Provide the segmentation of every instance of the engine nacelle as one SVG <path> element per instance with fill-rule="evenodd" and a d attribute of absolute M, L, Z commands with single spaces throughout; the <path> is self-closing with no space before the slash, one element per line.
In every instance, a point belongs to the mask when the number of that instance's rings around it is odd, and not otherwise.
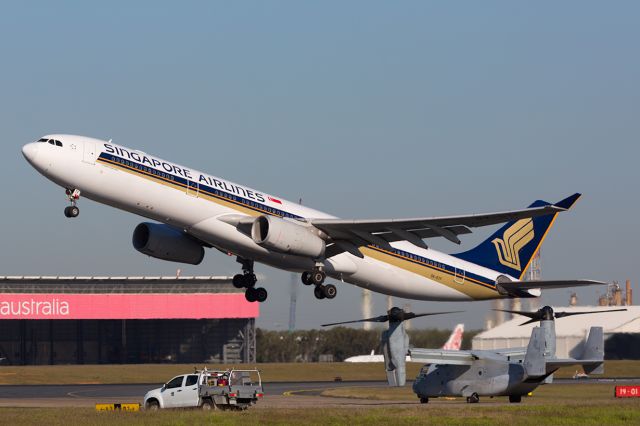
<path fill-rule="evenodd" d="M 251 236 L 255 243 L 265 248 L 279 252 L 308 257 L 317 258 L 323 255 L 325 250 L 325 241 L 317 235 L 313 234 L 308 227 L 270 216 L 260 216 L 252 223 Z"/>
<path fill-rule="evenodd" d="M 158 259 L 195 265 L 200 264 L 204 257 L 205 252 L 203 246 L 177 229 L 164 224 L 148 223 L 140 223 L 135 229 L 133 233 L 132 242 L 135 249 L 142 253 Z"/>

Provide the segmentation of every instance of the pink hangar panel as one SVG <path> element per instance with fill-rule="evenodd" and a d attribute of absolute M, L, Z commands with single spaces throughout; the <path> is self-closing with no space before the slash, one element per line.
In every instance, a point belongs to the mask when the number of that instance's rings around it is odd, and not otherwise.
<path fill-rule="evenodd" d="M 242 293 L 177 294 L 173 293 L 151 294 L 47 294 L 2 293 L 0 297 L 0 319 L 210 319 L 233 318 L 256 318 L 259 314 L 259 303 L 248 303 Z"/>

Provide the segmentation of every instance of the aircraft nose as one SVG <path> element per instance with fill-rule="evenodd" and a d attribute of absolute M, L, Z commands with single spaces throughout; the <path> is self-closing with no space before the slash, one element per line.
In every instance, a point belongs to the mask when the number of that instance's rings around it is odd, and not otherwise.
<path fill-rule="evenodd" d="M 37 156 L 39 149 L 38 143 L 28 143 L 22 147 L 22 151 L 23 155 L 27 160 L 29 162 L 33 164 L 34 161 Z"/>

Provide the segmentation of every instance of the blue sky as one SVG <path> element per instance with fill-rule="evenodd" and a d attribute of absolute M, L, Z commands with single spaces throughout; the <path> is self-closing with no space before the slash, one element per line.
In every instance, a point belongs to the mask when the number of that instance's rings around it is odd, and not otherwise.
<path fill-rule="evenodd" d="M 635 2 L 372 2 L 112 2 L 95 4 L 71 2 L 4 2 L 0 8 L 0 112 L 5 154 L 0 177 L 6 183 L 1 224 L 0 274 L 158 275 L 175 273 L 176 265 L 138 255 L 130 243 L 132 229 L 143 219 L 85 200 L 78 220 L 63 218 L 64 193 L 29 167 L 20 154 L 20 146 L 47 133 L 66 132 L 103 138 L 293 200 L 302 197 L 306 205 L 346 218 L 408 217 L 471 213 L 523 207 L 538 198 L 554 202 L 576 191 L 585 195 L 572 211 L 561 216 L 543 247 L 543 277 L 547 279 L 590 278 L 610 281 L 631 278 L 637 290 L 638 198 L 640 109 L 639 4 Z M 317 302 L 307 287 L 299 287 L 298 327 L 310 328 L 327 320 L 358 318 L 359 288 L 339 284 L 338 299 Z M 270 295 L 258 324 L 265 328 L 287 327 L 289 274 L 258 266 Z M 422 320 L 416 326 L 452 327 L 461 317 L 470 329 L 480 327 L 489 303 L 411 302 L 415 311 L 467 309 L 466 315 Z M 235 274 L 239 265 L 217 252 L 211 250 L 200 267 L 183 267 L 183 274 Z M 493 229 L 479 230 L 464 239 L 462 248 L 440 241 L 431 244 L 447 252 L 461 251 L 484 239 Z M 569 300 L 567 289 L 547 293 L 544 302 L 562 304 Z M 593 303 L 600 288 L 578 290 L 581 303 Z M 377 296 L 375 314 L 384 310 L 386 302 Z"/>

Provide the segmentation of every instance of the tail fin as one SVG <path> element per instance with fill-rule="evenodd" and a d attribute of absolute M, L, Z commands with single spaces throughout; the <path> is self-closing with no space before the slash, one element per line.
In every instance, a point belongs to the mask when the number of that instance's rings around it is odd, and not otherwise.
<path fill-rule="evenodd" d="M 604 342 L 603 327 L 591 327 L 587 341 L 585 346 L 585 350 L 582 356 L 583 360 L 604 360 Z M 584 371 L 588 374 L 604 374 L 604 362 L 596 362 L 598 363 L 587 364 L 583 364 Z"/>
<path fill-rule="evenodd" d="M 544 356 L 545 342 L 544 332 L 542 328 L 534 326 L 525 356 L 524 363 L 525 372 L 529 376 L 544 376 L 546 373 L 546 361 Z"/>
<path fill-rule="evenodd" d="M 458 258 L 486 267 L 517 278 L 521 280 L 533 257 L 538 251 L 547 233 L 554 223 L 557 213 L 509 222 L 483 242 L 471 250 L 453 255 Z M 581 194 L 576 194 L 555 204 L 567 209 L 571 207 Z M 552 204 L 538 199 L 528 207 L 538 207 Z"/>
<path fill-rule="evenodd" d="M 442 348 L 444 350 L 460 350 L 464 331 L 464 324 L 457 324 L 454 330 L 447 341 Z"/>

